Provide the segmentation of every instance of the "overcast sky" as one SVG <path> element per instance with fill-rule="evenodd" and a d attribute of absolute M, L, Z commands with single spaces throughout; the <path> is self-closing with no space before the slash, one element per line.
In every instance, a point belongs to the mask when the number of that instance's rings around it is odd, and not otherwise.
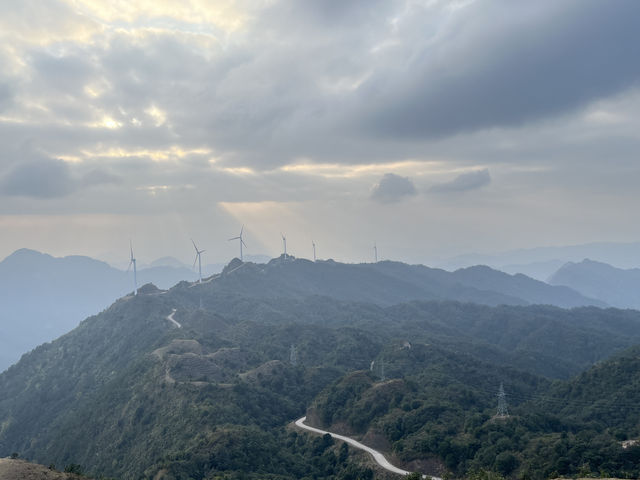
<path fill-rule="evenodd" d="M 375 241 L 381 258 L 427 263 L 455 254 L 602 241 L 640 241 L 640 115 L 640 2 L 633 0 L 541 0 L 533 2 L 474 0 L 260 0 L 138 0 L 0 0 L 0 258 L 23 246 L 57 255 L 86 254 L 113 262 L 127 261 L 130 238 L 142 263 L 168 254 L 192 262 L 191 237 L 205 250 L 204 263 L 229 261 L 238 245 L 227 241 L 245 225 L 247 253 L 277 255 L 281 249 L 280 231 L 287 235 L 290 254 L 309 258 L 313 238 L 320 257 L 356 262 L 372 260 Z"/>

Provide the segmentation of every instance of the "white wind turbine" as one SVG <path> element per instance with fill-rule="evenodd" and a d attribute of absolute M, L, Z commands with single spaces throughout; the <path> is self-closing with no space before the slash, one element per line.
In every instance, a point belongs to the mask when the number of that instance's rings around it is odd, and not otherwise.
<path fill-rule="evenodd" d="M 378 243 L 374 242 L 374 248 L 373 246 L 374 251 L 374 255 L 375 263 L 379 262 L 378 261 L 378 255 L 377 244 Z"/>
<path fill-rule="evenodd" d="M 205 250 L 198 250 L 198 249 L 195 243 L 192 238 L 192 241 L 194 248 L 196 252 L 196 256 L 194 260 L 193 267 L 194 269 L 195 267 L 196 260 L 198 262 L 199 272 L 199 283 L 202 283 L 202 279 L 201 260 L 201 254 L 205 252 Z"/>
<path fill-rule="evenodd" d="M 285 235 L 281 233 L 281 236 L 283 241 L 284 255 L 284 259 L 288 258 L 287 257 L 287 248 L 286 239 Z"/>
<path fill-rule="evenodd" d="M 227 241 L 239 240 L 240 248 L 240 260 L 243 261 L 243 244 L 245 248 L 246 246 L 246 245 L 243 240 L 243 237 L 242 239 L 244 225 L 242 225 L 241 231 L 239 235 L 239 236 L 231 238 Z"/>
<path fill-rule="evenodd" d="M 127 271 L 128 272 L 133 264 L 134 282 L 134 295 L 137 295 L 137 277 L 136 260 L 134 256 L 132 245 L 132 243 L 130 240 L 130 262 Z"/>
<path fill-rule="evenodd" d="M 314 241 L 312 239 L 313 255 L 313 259 L 315 263 L 316 261 L 316 245 Z"/>

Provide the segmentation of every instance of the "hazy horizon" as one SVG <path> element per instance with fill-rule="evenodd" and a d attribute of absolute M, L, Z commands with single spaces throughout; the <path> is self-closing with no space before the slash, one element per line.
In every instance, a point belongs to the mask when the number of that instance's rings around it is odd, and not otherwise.
<path fill-rule="evenodd" d="M 419 264 L 434 268 L 440 268 L 450 271 L 477 265 L 486 265 L 510 274 L 521 273 L 546 282 L 549 275 L 553 273 L 565 263 L 587 260 L 608 264 L 619 269 L 631 269 L 640 267 L 640 242 L 615 243 L 611 242 L 595 242 L 586 244 L 549 246 L 489 252 L 468 252 L 450 257 L 432 258 L 430 262 L 412 262 L 381 255 L 378 245 L 378 261 L 396 261 L 409 264 Z M 153 258 L 136 249 L 135 254 L 138 261 L 138 269 L 164 266 L 197 270 L 194 265 L 195 253 L 191 251 L 192 257 L 168 254 Z M 63 258 L 69 256 L 83 256 L 104 262 L 116 269 L 125 270 L 129 268 L 129 259 L 118 258 L 114 260 L 78 253 L 59 255 L 49 252 L 24 247 L 0 258 L 0 262 L 20 250 L 31 250 L 57 258 Z M 208 274 L 216 273 L 235 258 L 239 258 L 239 252 L 219 261 L 209 261 L 204 253 L 202 264 L 207 270 Z M 264 253 L 248 253 L 244 252 L 244 261 L 259 263 L 265 263 L 282 255 L 282 251 L 271 255 Z M 317 260 L 332 260 L 348 264 L 370 263 L 374 261 L 373 247 L 369 247 L 370 258 L 339 259 L 317 255 Z M 299 255 L 292 254 L 288 244 L 288 254 L 293 257 L 313 260 L 313 250 Z"/>

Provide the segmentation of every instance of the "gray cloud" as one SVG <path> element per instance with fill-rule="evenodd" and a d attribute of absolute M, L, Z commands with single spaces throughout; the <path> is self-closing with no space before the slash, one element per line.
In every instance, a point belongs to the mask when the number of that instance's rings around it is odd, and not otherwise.
<path fill-rule="evenodd" d="M 11 104 L 13 100 L 13 95 L 11 89 L 8 84 L 4 83 L 0 83 L 0 112 L 2 112 L 8 108 Z"/>
<path fill-rule="evenodd" d="M 435 185 L 434 185 L 428 190 L 431 192 L 440 193 L 457 192 L 461 192 L 478 189 L 490 184 L 491 178 L 488 169 L 487 169 L 461 174 L 451 181 Z"/>
<path fill-rule="evenodd" d="M 51 198 L 65 196 L 71 193 L 77 189 L 77 184 L 68 165 L 63 161 L 43 158 L 38 160 L 34 160 L 19 165 L 10 171 L 2 180 L 0 184 L 0 191 L 7 195 L 46 198 Z"/>
<path fill-rule="evenodd" d="M 64 56 L 55 56 L 50 53 L 37 50 L 32 52 L 28 61 L 31 68 L 39 74 L 34 79 L 36 82 L 36 87 L 41 91 L 46 88 L 53 92 L 62 92 L 74 95 L 81 94 L 84 87 L 95 74 L 93 65 L 91 65 L 87 55 L 83 55 L 82 49 L 74 48 L 69 48 Z"/>
<path fill-rule="evenodd" d="M 48 93 L 42 101 L 52 120 L 69 123 L 69 128 L 53 126 L 40 138 L 57 152 L 100 145 L 127 148 L 162 148 L 176 143 L 186 147 L 211 147 L 223 162 L 266 170 L 299 157 L 336 162 L 387 161 L 391 158 L 414 156 L 431 139 L 500 125 L 511 126 L 558 115 L 632 85 L 640 74 L 640 65 L 631 57 L 640 29 L 635 29 L 636 2 L 624 2 L 615 10 L 595 1 L 539 2 L 525 6 L 498 0 L 478 2 L 449 14 L 447 3 L 424 6 L 414 2 L 312 2 L 286 1 L 274 2 L 258 13 L 242 44 L 194 46 L 193 38 L 169 30 L 145 34 L 133 42 L 127 32 L 112 32 L 96 43 L 71 45 L 55 55 L 31 46 L 27 56 L 33 79 L 24 95 Z M 124 125 L 119 131 L 86 130 L 76 123 L 101 120 L 104 115 Z M 167 113 L 167 124 L 151 125 L 146 111 L 152 104 Z M 91 81 L 105 88 L 99 97 L 89 99 L 82 88 Z M 134 120 L 148 123 L 133 127 Z"/>
<path fill-rule="evenodd" d="M 640 42 L 640 2 L 619 2 L 613 9 L 609 3 L 593 0 L 574 0 L 566 2 L 535 2 L 527 5 L 501 0 L 474 3 L 468 7 L 441 42 L 427 45 L 416 51 L 407 66 L 391 74 L 374 76 L 361 90 L 361 99 L 374 97 L 374 105 L 362 118 L 372 134 L 394 137 L 432 138 L 497 126 L 512 126 L 575 110 L 592 101 L 637 84 L 640 79 L 640 63 L 636 61 L 636 47 Z"/>
<path fill-rule="evenodd" d="M 86 187 L 104 184 L 115 184 L 121 182 L 121 178 L 100 168 L 93 169 L 83 175 L 75 172 L 65 161 L 34 155 L 34 158 L 28 159 L 14 166 L 5 176 L 0 179 L 0 193 L 5 195 L 38 198 L 44 199 L 64 197 Z"/>
<path fill-rule="evenodd" d="M 100 168 L 97 168 L 90 171 L 83 175 L 81 180 L 81 184 L 85 186 L 101 185 L 106 184 L 118 184 L 122 183 L 123 179 L 119 176 Z"/>
<path fill-rule="evenodd" d="M 407 197 L 410 197 L 416 195 L 416 188 L 408 177 L 403 177 L 392 173 L 388 173 L 383 176 L 379 182 L 373 186 L 371 193 L 371 198 L 382 203 L 390 203 L 399 201 Z"/>

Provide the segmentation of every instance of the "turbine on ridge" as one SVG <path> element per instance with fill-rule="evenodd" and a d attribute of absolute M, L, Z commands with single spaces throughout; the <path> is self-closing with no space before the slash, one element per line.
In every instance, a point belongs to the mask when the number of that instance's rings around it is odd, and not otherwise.
<path fill-rule="evenodd" d="M 239 236 L 238 236 L 228 239 L 228 241 L 239 240 L 240 248 L 240 260 L 243 261 L 243 244 L 245 248 L 246 246 L 242 236 L 243 234 L 244 225 L 243 224 Z"/>
<path fill-rule="evenodd" d="M 378 256 L 377 245 L 375 241 L 374 244 L 374 248 L 373 246 L 374 251 L 374 255 L 375 263 L 379 262 L 378 261 Z"/>
<path fill-rule="evenodd" d="M 137 277 L 136 260 L 134 256 L 131 239 L 130 242 L 130 261 L 129 265 L 127 269 L 127 273 L 128 272 L 133 264 L 134 282 L 134 295 L 137 295 Z"/>
<path fill-rule="evenodd" d="M 283 242 L 284 252 L 284 258 L 286 261 L 287 257 L 287 248 L 286 239 L 285 235 L 281 233 L 282 238 Z"/>
<path fill-rule="evenodd" d="M 316 261 L 316 245 L 314 241 L 312 239 L 313 255 L 313 259 L 315 263 Z"/>
<path fill-rule="evenodd" d="M 206 251 L 204 250 L 198 250 L 198 249 L 193 239 L 191 239 L 195 250 L 196 252 L 196 256 L 194 260 L 193 267 L 194 269 L 195 267 L 196 260 L 198 262 L 199 272 L 199 283 L 202 283 L 201 259 L 201 254 Z"/>

